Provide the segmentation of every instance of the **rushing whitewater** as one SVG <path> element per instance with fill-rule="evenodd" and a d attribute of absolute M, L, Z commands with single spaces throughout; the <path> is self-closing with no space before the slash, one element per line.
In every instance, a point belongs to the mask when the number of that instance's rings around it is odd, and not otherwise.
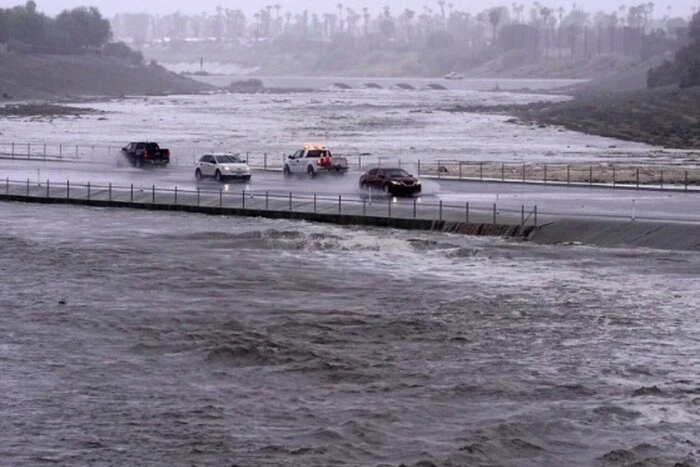
<path fill-rule="evenodd" d="M 623 465 L 697 465 L 700 412 L 700 291 L 697 286 L 700 257 L 695 253 L 534 245 L 452 235 L 336 227 L 298 222 L 3 203 L 1 208 L 0 357 L 2 364 L 0 415 L 0 457 L 5 465 L 187 465 L 294 466 L 502 465 L 506 466 Z"/>

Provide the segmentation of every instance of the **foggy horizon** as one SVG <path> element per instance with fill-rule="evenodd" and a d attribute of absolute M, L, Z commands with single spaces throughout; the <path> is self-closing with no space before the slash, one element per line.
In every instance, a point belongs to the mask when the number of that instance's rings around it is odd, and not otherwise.
<path fill-rule="evenodd" d="M 365 6 L 373 16 L 381 12 L 384 6 L 389 6 L 395 15 L 407 8 L 421 13 L 426 5 L 436 13 L 441 9 L 437 1 L 429 2 L 422 0 L 385 1 L 379 6 L 363 0 L 335 2 L 331 3 L 313 0 L 303 2 L 281 1 L 263 3 L 252 0 L 245 0 L 234 2 L 230 0 L 206 0 L 197 2 L 156 0 L 146 3 L 135 0 L 124 0 L 116 7 L 115 2 L 104 0 L 75 1 L 39 0 L 37 4 L 37 10 L 53 17 L 64 10 L 82 6 L 96 6 L 104 16 L 109 17 L 119 13 L 142 13 L 168 15 L 178 11 L 187 15 L 215 12 L 218 5 L 225 9 L 241 9 L 248 17 L 269 5 L 280 5 L 282 11 L 300 12 L 307 9 L 310 13 L 336 12 L 339 3 L 343 5 L 343 9 L 350 8 L 360 12 Z M 575 6 L 579 9 L 592 13 L 599 11 L 610 13 L 618 10 L 621 5 L 635 6 L 646 2 L 626 2 L 622 0 L 618 5 L 602 0 L 581 2 L 561 1 L 539 2 L 544 6 L 555 9 L 562 7 L 568 12 Z M 700 0 L 682 0 L 671 3 L 655 4 L 654 17 L 661 18 L 669 13 L 668 7 L 671 6 L 670 17 L 685 17 L 698 10 Z M 488 9 L 501 6 L 511 8 L 513 2 L 501 0 L 481 0 L 475 3 L 456 0 L 446 2 L 453 5 L 453 9 L 475 14 Z M 24 1 L 12 1 L 2 0 L 0 4 L 0 8 L 9 8 L 20 5 L 25 5 Z M 534 2 L 518 2 L 525 5 L 527 12 Z"/>

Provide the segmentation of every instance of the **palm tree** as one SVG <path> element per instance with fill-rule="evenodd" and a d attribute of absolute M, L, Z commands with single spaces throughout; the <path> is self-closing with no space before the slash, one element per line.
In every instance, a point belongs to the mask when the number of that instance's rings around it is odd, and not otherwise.
<path fill-rule="evenodd" d="M 338 3 L 337 6 L 339 12 L 338 19 L 339 17 L 340 32 L 343 32 L 343 5 L 342 3 Z"/>
<path fill-rule="evenodd" d="M 545 57 L 549 58 L 549 25 L 548 21 L 551 14 L 551 9 L 545 7 L 540 10 L 540 14 L 543 19 L 545 30 Z"/>
<path fill-rule="evenodd" d="M 438 5 L 440 6 L 442 22 L 443 24 L 443 28 L 444 28 L 446 23 L 445 8 L 446 1 L 444 0 L 438 0 Z"/>
<path fill-rule="evenodd" d="M 491 23 L 493 27 L 493 41 L 495 44 L 496 40 L 496 33 L 497 27 L 501 20 L 501 13 L 500 9 L 496 8 L 494 8 L 489 11 L 489 20 Z"/>

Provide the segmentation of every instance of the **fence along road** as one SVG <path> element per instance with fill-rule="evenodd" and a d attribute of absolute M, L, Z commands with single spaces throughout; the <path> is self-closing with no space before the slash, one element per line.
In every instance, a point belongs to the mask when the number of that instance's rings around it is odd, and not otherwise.
<path fill-rule="evenodd" d="M 472 205 L 468 202 L 461 205 L 442 203 L 425 203 L 417 198 L 402 201 L 392 197 L 374 199 L 350 199 L 337 196 L 302 195 L 291 193 L 284 195 L 267 192 L 214 190 L 183 190 L 176 188 L 159 188 L 154 185 L 149 188 L 86 183 L 54 182 L 47 180 L 42 183 L 5 179 L 0 199 L 54 203 L 67 203 L 123 207 L 153 208 L 223 214 L 254 215 L 271 217 L 296 218 L 340 223 L 451 230 L 463 233 L 478 233 L 500 235 L 521 236 L 537 226 L 537 206 L 499 206 L 495 204 Z"/>
<path fill-rule="evenodd" d="M 359 172 L 378 166 L 398 166 L 414 172 L 419 176 L 440 179 L 520 183 L 557 184 L 580 186 L 666 190 L 700 191 L 700 168 L 695 164 L 641 164 L 637 165 L 621 163 L 599 162 L 565 164 L 561 163 L 537 163 L 449 160 L 442 160 L 434 158 L 403 158 L 366 155 L 347 155 L 351 170 Z M 20 160 L 83 162 L 116 164 L 121 146 L 117 144 L 111 145 L 73 145 L 21 142 L 0 143 L 0 158 Z M 282 170 L 284 154 L 240 152 L 254 170 Z M 200 156 L 210 149 L 200 147 L 182 146 L 171 149 L 172 166 L 192 167 Z"/>

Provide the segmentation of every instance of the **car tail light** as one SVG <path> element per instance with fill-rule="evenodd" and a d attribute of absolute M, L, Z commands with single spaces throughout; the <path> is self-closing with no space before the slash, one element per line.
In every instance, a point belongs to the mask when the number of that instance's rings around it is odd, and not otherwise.
<path fill-rule="evenodd" d="M 144 154 L 144 158 L 148 158 L 148 151 L 144 151 L 143 156 Z"/>
<path fill-rule="evenodd" d="M 165 153 L 166 158 L 169 158 L 170 156 L 170 151 L 171 150 L 167 149 L 166 148 Z"/>

